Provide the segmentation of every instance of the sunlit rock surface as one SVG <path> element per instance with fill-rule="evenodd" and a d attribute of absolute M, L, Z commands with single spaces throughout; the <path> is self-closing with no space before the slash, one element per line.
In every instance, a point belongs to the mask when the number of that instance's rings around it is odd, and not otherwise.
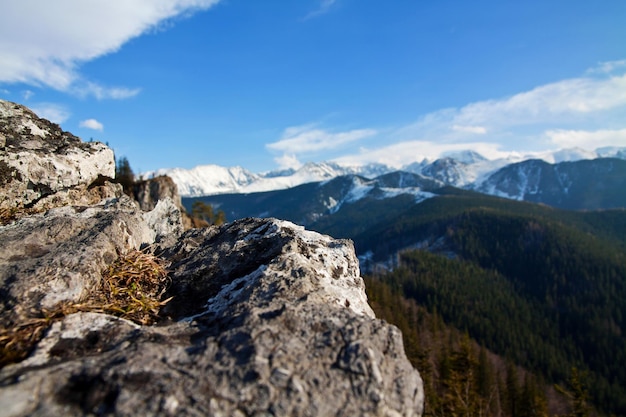
<path fill-rule="evenodd" d="M 0 416 L 142 415 L 213 416 L 417 416 L 423 413 L 423 388 L 421 378 L 405 356 L 400 331 L 375 317 L 367 301 L 352 243 L 311 232 L 289 222 L 273 219 L 244 219 L 226 225 L 183 232 L 176 196 L 151 196 L 150 211 L 141 210 L 138 203 L 123 195 L 119 186 L 103 182 L 93 185 L 94 178 L 111 173 L 104 169 L 87 175 L 88 169 L 68 181 L 65 168 L 50 162 L 48 174 L 38 176 L 38 184 L 64 184 L 49 194 L 34 190 L 11 191 L 13 196 L 2 201 L 11 208 L 34 207 L 61 192 L 66 197 L 54 201 L 62 206 L 45 211 L 46 205 L 0 227 L 0 290 L 2 294 L 0 313 L 4 330 L 18 328 L 32 320 L 35 312 L 53 311 L 63 302 L 80 303 L 99 285 L 105 270 L 124 253 L 138 249 L 153 253 L 168 264 L 168 288 L 162 299 L 171 299 L 161 311 L 157 324 L 149 326 L 93 311 L 51 317 L 42 337 L 26 358 L 0 369 Z M 46 130 L 30 111 L 2 101 L 3 161 L 34 160 L 42 160 L 60 138 L 40 132 Z M 36 163 L 23 171 L 12 165 L 3 187 L 38 170 Z M 111 152 L 97 145 L 75 161 L 79 168 L 95 155 Z M 110 191 L 89 195 L 97 202 L 88 202 L 83 191 L 98 187 Z M 33 149 L 13 143 L 37 136 Z M 84 144 L 74 137 L 67 139 L 80 149 Z"/>

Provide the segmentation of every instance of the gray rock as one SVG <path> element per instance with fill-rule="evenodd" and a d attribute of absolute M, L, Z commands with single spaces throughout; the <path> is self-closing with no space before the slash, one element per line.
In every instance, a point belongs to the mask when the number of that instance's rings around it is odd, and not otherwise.
<path fill-rule="evenodd" d="M 0 100 L 0 210 L 30 208 L 40 213 L 24 210 L 22 218 L 0 227 L 0 332 L 17 329 L 32 319 L 34 313 L 57 309 L 64 302 L 81 302 L 101 288 L 103 273 L 122 254 L 135 249 L 152 250 L 169 264 L 169 287 L 163 297 L 172 299 L 161 310 L 161 320 L 156 326 L 142 326 L 110 315 L 93 312 L 65 313 L 55 320 L 25 359 L 0 369 L 0 416 L 114 415 L 119 416 L 287 416 L 420 416 L 423 410 L 423 386 L 418 372 L 408 363 L 398 329 L 376 318 L 367 300 L 352 243 L 311 232 L 291 223 L 274 219 L 245 219 L 227 225 L 182 232 L 180 199 L 164 179 L 145 185 L 140 204 L 123 194 L 120 186 L 102 180 L 113 171 L 111 150 L 98 144 L 88 144 L 17 105 Z M 0 353 L 5 355 L 9 345 L 3 343 Z"/>
<path fill-rule="evenodd" d="M 422 415 L 423 391 L 421 379 L 404 354 L 401 335 L 397 328 L 375 318 L 367 302 L 352 245 L 349 241 L 337 241 L 286 222 L 275 220 L 246 219 L 223 227 L 188 231 L 178 243 L 161 254 L 172 262 L 170 295 L 175 297 L 167 311 L 172 322 L 154 326 L 138 326 L 123 320 L 96 313 L 73 314 L 54 324 L 32 355 L 21 363 L 5 367 L 0 373 L 0 410 L 6 410 L 6 415 L 210 415 L 411 416 Z"/>
<path fill-rule="evenodd" d="M 180 208 L 168 197 L 158 200 L 158 202 L 152 210 L 143 214 L 143 218 L 154 234 L 153 242 L 161 247 L 169 247 L 175 243 L 183 232 L 183 227 Z"/>
<path fill-rule="evenodd" d="M 105 200 L 101 205 L 86 207 L 64 207 L 53 209 L 44 214 L 37 214 L 0 228 L 0 239 L 3 243 L 0 253 L 0 284 L 3 294 L 0 306 L 0 317 L 5 325 L 25 320 L 34 311 L 51 308 L 63 301 L 79 301 L 100 283 L 102 272 L 122 253 L 154 243 L 155 233 L 143 219 L 142 213 L 131 199 L 125 196 L 118 199 Z"/>
<path fill-rule="evenodd" d="M 0 99 L 0 185 L 0 208 L 32 207 L 44 198 L 73 188 L 84 190 L 103 177 L 113 178 L 115 174 L 115 167 L 113 151 L 105 145 L 97 142 L 85 143 L 75 136 L 61 130 L 59 126 L 38 117 L 25 107 Z M 59 204 L 68 204 L 68 200 L 61 200 Z"/>
<path fill-rule="evenodd" d="M 159 200 L 170 198 L 179 209 L 183 210 L 181 199 L 176 185 L 170 177 L 166 176 L 157 177 L 145 180 L 139 181 L 133 185 L 133 195 L 135 199 L 139 204 L 142 210 L 147 211 L 153 210 L 156 206 Z"/>

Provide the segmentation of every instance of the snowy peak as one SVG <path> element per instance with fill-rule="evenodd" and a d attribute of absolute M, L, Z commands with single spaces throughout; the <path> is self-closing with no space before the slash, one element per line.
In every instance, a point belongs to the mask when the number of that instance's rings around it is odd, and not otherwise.
<path fill-rule="evenodd" d="M 468 165 L 475 164 L 487 161 L 487 158 L 476 152 L 471 150 L 466 150 L 462 151 L 444 153 L 443 157 L 452 159 L 464 164 Z"/>
<path fill-rule="evenodd" d="M 569 148 L 567 149 L 563 149 L 553 152 L 540 153 L 535 156 L 536 159 L 540 159 L 544 161 L 552 164 L 564 162 L 570 162 L 582 160 L 595 159 L 601 156 L 595 151 L 590 151 L 579 148 Z"/>
<path fill-rule="evenodd" d="M 227 168 L 215 165 L 202 165 L 189 170 L 179 168 L 169 169 L 163 169 L 143 174 L 148 178 L 163 175 L 171 177 L 178 186 L 180 195 L 184 197 L 192 197 L 222 194 L 263 192 L 291 188 L 302 184 L 325 181 L 344 175 L 358 175 L 368 178 L 373 178 L 393 170 L 384 164 L 371 164 L 360 166 L 349 166 L 345 167 L 331 162 L 322 162 L 320 163 L 308 163 L 297 169 L 289 169 L 258 174 L 254 174 L 240 167 Z"/>
<path fill-rule="evenodd" d="M 598 158 L 590 160 L 569 161 L 552 164 L 548 163 L 543 160 L 530 160 L 506 166 L 489 176 L 476 190 L 488 194 L 514 199 L 547 204 L 551 206 L 569 209 L 603 209 L 621 207 L 626 207 L 626 196 L 623 192 L 626 187 L 626 161 L 618 158 Z"/>
<path fill-rule="evenodd" d="M 463 188 L 467 188 L 480 181 L 488 174 L 512 162 L 506 159 L 493 160 L 489 160 L 476 152 L 472 151 L 463 151 L 447 154 L 442 158 L 431 161 L 425 160 L 419 163 L 414 163 L 409 165 L 404 168 L 405 171 L 419 174 L 441 182 L 447 185 Z"/>
<path fill-rule="evenodd" d="M 144 174 L 145 177 L 150 178 L 162 175 L 168 175 L 176 184 L 181 196 L 197 196 L 237 192 L 241 192 L 243 188 L 259 180 L 259 176 L 248 171 L 240 167 L 233 167 L 227 168 L 215 165 L 202 165 L 189 170 L 179 168 L 169 169 L 163 169 L 153 172 L 148 172 Z"/>
<path fill-rule="evenodd" d="M 171 177 L 177 185 L 182 197 L 192 197 L 222 194 L 264 192 L 291 188 L 302 184 L 325 181 L 341 176 L 356 175 L 370 179 L 393 172 L 397 170 L 383 164 L 349 165 L 342 165 L 332 162 L 308 163 L 298 168 L 255 174 L 240 167 L 225 168 L 215 165 L 204 165 L 188 170 L 178 168 L 161 170 L 144 174 L 148 177 L 167 175 Z M 474 151 L 468 150 L 448 153 L 436 160 L 424 160 L 406 165 L 401 170 L 426 177 L 431 180 L 456 187 L 478 190 L 483 190 L 491 186 L 483 185 L 484 181 L 500 169 L 512 164 L 534 159 L 553 164 L 610 157 L 626 159 L 626 148 L 609 147 L 591 151 L 575 148 L 548 152 L 534 153 L 523 155 L 513 153 L 507 158 L 491 160 Z M 508 190 L 500 193 L 517 196 L 516 192 Z"/>

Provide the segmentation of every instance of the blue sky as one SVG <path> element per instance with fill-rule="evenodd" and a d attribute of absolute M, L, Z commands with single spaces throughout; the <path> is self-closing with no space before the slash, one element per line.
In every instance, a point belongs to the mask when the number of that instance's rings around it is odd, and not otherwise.
<path fill-rule="evenodd" d="M 371 0 L 70 0 L 22 0 L 4 3 L 0 15 L 0 98 L 24 104 L 82 138 L 108 142 L 119 156 L 126 156 L 136 172 L 173 167 L 191 168 L 199 164 L 238 165 L 256 172 L 326 160 L 348 163 L 381 162 L 397 166 L 457 150 L 472 149 L 494 158 L 510 152 L 529 152 L 572 147 L 626 146 L 626 0 L 525 0 L 397 0 L 384 2 Z"/>

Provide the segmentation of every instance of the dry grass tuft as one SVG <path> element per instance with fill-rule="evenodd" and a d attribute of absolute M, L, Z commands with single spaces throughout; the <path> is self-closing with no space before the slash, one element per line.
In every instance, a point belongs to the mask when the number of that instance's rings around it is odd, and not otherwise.
<path fill-rule="evenodd" d="M 16 209 L 14 208 L 0 208 L 0 225 L 5 225 L 10 223 L 15 220 L 16 216 L 15 217 Z"/>
<path fill-rule="evenodd" d="M 0 208 L 0 226 L 3 226 L 9 224 L 26 216 L 40 213 L 44 210 L 29 208 L 9 207 L 11 208 Z"/>
<path fill-rule="evenodd" d="M 44 310 L 39 315 L 39 317 L 31 319 L 23 323 L 8 328 L 0 327 L 0 368 L 12 363 L 20 362 L 28 356 L 34 347 L 41 339 L 46 331 L 53 321 L 63 316 L 60 311 L 50 312 Z"/>
<path fill-rule="evenodd" d="M 170 283 L 165 262 L 154 255 L 137 250 L 132 250 L 126 254 L 120 256 L 104 273 L 100 288 L 93 292 L 88 299 L 81 303 L 60 303 L 52 311 L 43 310 L 37 314 L 37 317 L 9 328 L 0 327 L 0 369 L 8 364 L 18 362 L 26 358 L 53 322 L 73 313 L 80 312 L 98 312 L 114 315 L 142 325 L 150 325 L 156 323 L 159 317 L 160 308 L 172 299 L 161 300 Z"/>
<path fill-rule="evenodd" d="M 172 299 L 161 300 L 170 283 L 167 274 L 166 265 L 164 261 L 154 255 L 135 250 L 121 257 L 106 270 L 103 279 L 103 284 L 100 290 L 96 293 L 86 308 L 90 311 L 100 311 L 127 319 L 143 325 L 153 324 L 157 321 L 160 308 Z"/>

